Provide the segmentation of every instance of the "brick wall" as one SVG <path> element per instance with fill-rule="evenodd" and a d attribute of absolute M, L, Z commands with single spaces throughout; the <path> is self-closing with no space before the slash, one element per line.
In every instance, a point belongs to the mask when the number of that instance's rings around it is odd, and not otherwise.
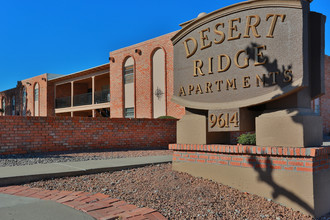
<path fill-rule="evenodd" d="M 55 116 L 55 99 L 54 94 L 55 96 L 54 90 L 55 92 L 54 88 L 54 84 L 52 83 L 47 83 L 47 116 Z M 71 89 L 70 90 L 71 92 Z"/>
<path fill-rule="evenodd" d="M 110 62 L 110 80 L 111 102 L 111 117 L 118 118 L 123 116 L 124 97 L 123 84 L 123 67 L 124 63 L 128 57 L 133 57 L 135 64 L 135 71 L 134 75 L 135 83 L 135 113 L 137 118 L 152 118 L 153 114 L 152 99 L 152 56 L 155 50 L 159 48 L 163 49 L 165 53 L 166 93 L 166 99 L 167 97 L 166 105 L 167 115 L 173 116 L 180 119 L 184 113 L 184 108 L 172 102 L 171 101 L 173 90 L 173 46 L 170 39 L 175 33 L 170 33 L 129 47 L 128 47 L 109 53 L 115 60 L 114 62 Z M 136 49 L 142 50 L 142 54 L 135 53 Z"/>
<path fill-rule="evenodd" d="M 306 172 L 317 172 L 323 170 L 329 169 L 330 161 L 330 147 L 311 148 L 277 147 L 264 147 L 235 145 L 208 145 L 186 144 L 171 144 L 169 148 L 173 150 L 173 161 L 182 162 L 205 163 L 250 168 L 267 168 L 287 171 Z"/>
<path fill-rule="evenodd" d="M 21 81 L 22 82 L 22 86 L 26 86 L 27 96 L 27 115 L 32 116 L 34 116 L 34 88 L 36 83 L 40 84 L 39 85 L 39 116 L 47 116 L 48 104 L 47 95 L 48 97 L 48 91 L 49 93 L 47 86 L 47 74 L 43 74 L 38 76 Z"/>
<path fill-rule="evenodd" d="M 171 143 L 175 143 L 176 139 L 176 120 L 131 119 L 88 118 L 84 117 L 31 117 L 7 116 L 5 117 L 0 117 L 0 154 L 20 154 L 34 152 L 44 152 L 55 151 L 96 149 L 115 148 L 127 148 L 164 147 Z"/>
<path fill-rule="evenodd" d="M 330 57 L 326 55 L 325 58 L 325 87 L 326 91 L 325 95 L 321 97 L 320 101 L 320 105 L 321 115 L 323 119 L 323 130 L 324 134 L 330 135 Z"/>
<path fill-rule="evenodd" d="M 3 100 L 5 100 L 5 106 L 4 113 L 0 113 L 0 115 L 12 115 L 13 111 L 12 104 L 12 100 L 14 96 L 15 98 L 15 115 L 23 113 L 22 112 L 22 108 L 20 100 L 21 100 L 21 88 L 19 85 L 15 88 L 11 89 L 1 92 L 0 93 L 0 108 L 3 109 Z"/>

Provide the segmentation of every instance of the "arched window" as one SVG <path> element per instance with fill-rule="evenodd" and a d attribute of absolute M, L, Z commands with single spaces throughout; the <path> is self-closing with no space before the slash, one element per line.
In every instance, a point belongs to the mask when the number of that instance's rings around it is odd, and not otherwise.
<path fill-rule="evenodd" d="M 34 116 L 39 116 L 39 85 L 37 82 L 34 87 Z"/>
<path fill-rule="evenodd" d="M 23 104 L 22 108 L 23 112 L 23 116 L 26 116 L 27 104 L 27 96 L 26 87 L 23 87 L 23 98 L 22 102 L 23 100 L 22 106 Z"/>
<path fill-rule="evenodd" d="M 2 103 L 3 115 L 5 115 L 6 109 L 6 102 L 4 97 L 3 96 Z"/>
<path fill-rule="evenodd" d="M 157 49 L 153 55 L 152 60 L 152 68 L 153 90 L 153 117 L 156 118 L 167 115 L 166 114 L 166 96 L 165 77 L 166 79 L 165 72 L 165 54 L 164 50 L 160 48 L 161 49 Z"/>
<path fill-rule="evenodd" d="M 125 118 L 134 118 L 134 106 L 135 100 L 134 81 L 134 59 L 131 57 L 129 57 L 125 62 L 125 63 L 123 67 L 123 72 L 124 90 L 124 94 L 125 100 L 124 104 L 125 108 L 124 114 Z"/>
<path fill-rule="evenodd" d="M 15 106 L 16 108 L 15 103 L 16 105 L 15 100 L 15 96 L 13 96 L 11 102 L 11 107 L 12 113 L 10 114 L 14 116 L 15 114 L 16 116 L 16 111 Z"/>

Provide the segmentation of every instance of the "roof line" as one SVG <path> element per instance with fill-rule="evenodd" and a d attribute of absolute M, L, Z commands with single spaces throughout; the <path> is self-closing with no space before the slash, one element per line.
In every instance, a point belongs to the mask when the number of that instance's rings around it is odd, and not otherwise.
<path fill-rule="evenodd" d="M 65 75 L 64 75 L 50 79 L 49 81 L 51 81 L 61 78 L 70 76 L 76 74 L 91 70 L 93 69 L 107 65 L 110 65 L 110 63 L 104 63 L 106 64 L 99 65 L 94 67 L 79 71 Z"/>

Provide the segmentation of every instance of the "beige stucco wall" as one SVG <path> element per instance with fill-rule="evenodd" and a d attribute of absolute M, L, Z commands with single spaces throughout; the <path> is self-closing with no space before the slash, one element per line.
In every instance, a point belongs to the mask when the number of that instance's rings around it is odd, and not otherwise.
<path fill-rule="evenodd" d="M 314 175 L 314 195 L 315 211 L 316 213 L 320 213 L 320 215 L 324 215 L 330 211 L 330 192 L 329 188 L 330 184 L 330 169 L 329 169 L 321 171 L 315 174 Z"/>
<path fill-rule="evenodd" d="M 135 107 L 134 106 L 134 83 L 128 83 L 130 84 L 125 84 L 125 108 Z"/>
<path fill-rule="evenodd" d="M 270 198 L 274 201 L 305 213 L 318 215 L 326 214 L 319 212 L 322 210 L 314 210 L 313 174 L 306 172 L 290 172 L 279 170 L 269 170 L 263 169 L 257 170 L 249 168 L 236 167 L 224 165 L 220 165 L 186 162 L 173 162 L 173 170 L 181 172 L 186 172 L 194 176 L 206 178 L 232 187 L 242 191 L 251 193 L 268 198 Z"/>
<path fill-rule="evenodd" d="M 165 54 L 163 50 L 164 49 L 159 49 L 154 53 L 152 63 L 153 67 L 152 69 L 153 71 L 152 75 L 153 81 L 153 117 L 156 118 L 160 116 L 165 116 L 166 114 L 166 97 L 165 76 Z M 157 97 L 155 93 L 157 89 L 159 92 L 164 93 Z"/>

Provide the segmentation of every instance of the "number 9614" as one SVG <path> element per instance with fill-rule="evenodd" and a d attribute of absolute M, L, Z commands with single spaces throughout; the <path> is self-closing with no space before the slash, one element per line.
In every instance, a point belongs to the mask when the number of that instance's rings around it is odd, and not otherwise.
<path fill-rule="evenodd" d="M 215 115 L 217 114 L 210 114 L 209 117 L 210 127 L 212 128 L 216 126 L 217 126 L 220 128 L 226 128 L 235 127 L 239 127 L 239 116 L 238 112 L 235 112 L 231 114 L 229 113 L 222 113 Z"/>

